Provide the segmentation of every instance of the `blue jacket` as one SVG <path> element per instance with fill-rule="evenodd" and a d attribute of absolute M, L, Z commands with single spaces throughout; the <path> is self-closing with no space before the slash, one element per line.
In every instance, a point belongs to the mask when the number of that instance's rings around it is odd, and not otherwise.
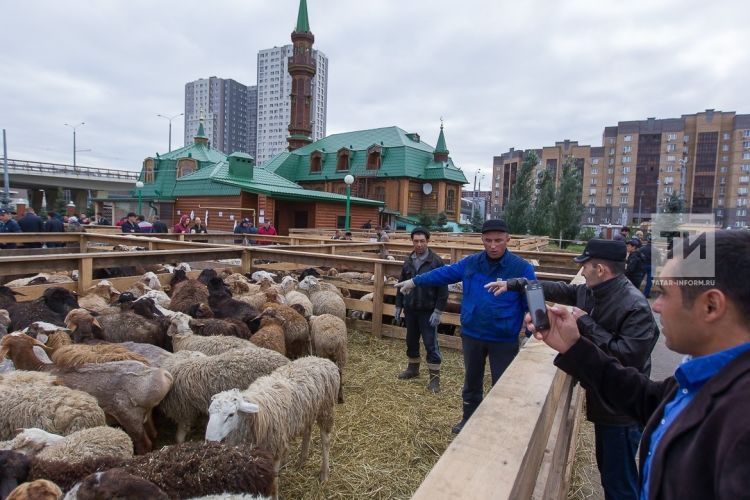
<path fill-rule="evenodd" d="M 463 298 L 461 306 L 461 322 L 462 334 L 475 339 L 492 342 L 517 342 L 527 307 L 524 295 L 517 292 L 507 292 L 495 297 L 483 287 L 488 283 L 498 279 L 507 280 L 511 278 L 524 277 L 532 280 L 536 279 L 532 265 L 520 257 L 507 250 L 497 263 L 491 263 L 485 251 L 467 257 L 454 264 L 442 267 L 415 277 L 413 282 L 417 285 L 440 286 L 462 281 L 463 287 Z"/>

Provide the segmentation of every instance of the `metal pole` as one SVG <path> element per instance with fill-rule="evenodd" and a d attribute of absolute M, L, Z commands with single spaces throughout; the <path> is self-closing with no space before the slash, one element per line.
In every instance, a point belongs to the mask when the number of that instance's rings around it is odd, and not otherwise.
<path fill-rule="evenodd" d="M 170 153 L 171 151 L 171 140 L 172 130 L 171 119 L 169 119 L 169 134 L 168 149 Z"/>
<path fill-rule="evenodd" d="M 7 146 L 6 135 L 6 131 L 7 130 L 3 129 L 3 154 L 4 176 L 4 184 L 3 197 L 2 204 L 4 208 L 7 208 L 10 200 L 9 197 L 9 180 L 8 163 Z"/>
<path fill-rule="evenodd" d="M 138 215 L 141 215 L 142 213 L 142 189 L 139 188 L 137 192 L 138 196 Z"/>
<path fill-rule="evenodd" d="M 74 126 L 73 131 L 73 165 L 75 168 L 76 164 L 76 130 Z"/>
<path fill-rule="evenodd" d="M 350 205 L 351 189 L 351 185 L 347 185 L 347 191 L 346 208 L 345 227 L 347 232 L 350 231 Z"/>

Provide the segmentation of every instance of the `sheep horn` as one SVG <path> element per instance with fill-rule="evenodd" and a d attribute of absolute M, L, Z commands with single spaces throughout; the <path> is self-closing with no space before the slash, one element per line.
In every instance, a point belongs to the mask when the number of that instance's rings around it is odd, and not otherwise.
<path fill-rule="evenodd" d="M 96 318 L 93 318 L 92 324 L 97 327 L 103 330 L 103 328 Z"/>

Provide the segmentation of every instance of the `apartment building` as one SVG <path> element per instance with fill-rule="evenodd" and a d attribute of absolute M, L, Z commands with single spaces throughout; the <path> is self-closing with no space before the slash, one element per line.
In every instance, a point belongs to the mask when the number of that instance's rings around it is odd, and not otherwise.
<path fill-rule="evenodd" d="M 653 213 L 661 212 L 674 194 L 683 197 L 688 210 L 694 213 L 712 213 L 720 226 L 747 227 L 748 189 L 750 182 L 750 116 L 709 109 L 703 112 L 665 119 L 649 118 L 637 121 L 624 121 L 604 129 L 601 147 L 579 146 L 576 141 L 557 142 L 554 146 L 534 150 L 540 159 L 538 170 L 545 168 L 554 171 L 558 182 L 562 164 L 569 158 L 573 158 L 582 175 L 581 201 L 584 207 L 583 225 L 614 224 L 632 224 L 650 220 Z M 515 175 L 527 151 L 511 150 L 493 158 L 492 215 L 501 216 L 515 181 Z"/>

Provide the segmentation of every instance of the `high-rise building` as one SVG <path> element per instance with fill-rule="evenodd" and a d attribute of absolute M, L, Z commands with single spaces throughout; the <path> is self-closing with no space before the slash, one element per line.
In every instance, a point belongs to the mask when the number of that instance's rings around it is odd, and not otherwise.
<path fill-rule="evenodd" d="M 234 80 L 212 77 L 187 83 L 185 87 L 185 144 L 190 144 L 198 129 L 201 115 L 204 119 L 204 129 L 213 147 L 227 154 L 238 152 L 254 155 L 254 136 L 251 125 L 253 119 L 254 109 L 252 104 L 254 95 L 257 90 L 253 87 L 248 87 Z"/>
<path fill-rule="evenodd" d="M 288 70 L 289 58 L 293 57 L 293 45 L 289 44 L 282 47 L 276 47 L 259 51 L 257 59 L 257 97 L 258 101 L 257 136 L 257 164 L 261 165 L 277 154 L 287 149 L 287 139 L 290 134 L 289 130 L 291 111 L 292 78 Z M 315 64 L 315 74 L 311 81 L 311 125 L 312 141 L 316 141 L 326 136 L 328 72 L 328 58 L 320 50 L 312 50 L 312 57 Z"/>
<path fill-rule="evenodd" d="M 616 126 L 604 127 L 602 147 L 580 146 L 574 141 L 565 141 L 535 151 L 540 159 L 539 168 L 553 169 L 558 182 L 564 161 L 573 161 L 582 173 L 581 201 L 584 207 L 583 225 L 642 223 L 650 220 L 651 214 L 661 212 L 677 199 L 681 199 L 686 210 L 693 213 L 712 213 L 719 226 L 748 227 L 748 192 L 750 185 L 750 115 L 709 110 L 674 118 L 618 122 Z M 515 174 L 527 152 L 512 150 L 493 159 L 492 215 L 499 216 L 507 203 L 515 180 Z"/>

